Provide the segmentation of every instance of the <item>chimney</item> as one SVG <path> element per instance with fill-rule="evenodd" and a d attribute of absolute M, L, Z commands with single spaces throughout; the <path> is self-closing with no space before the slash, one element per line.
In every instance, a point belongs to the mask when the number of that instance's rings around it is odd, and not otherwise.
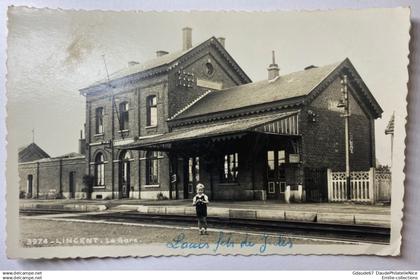
<path fill-rule="evenodd" d="M 278 77 L 279 75 L 279 70 L 280 70 L 278 66 L 275 61 L 275 52 L 273 49 L 272 54 L 272 62 L 269 66 L 267 70 L 268 70 L 268 80 L 272 80 Z"/>
<path fill-rule="evenodd" d="M 135 61 L 129 61 L 128 64 L 129 67 L 131 67 L 139 64 L 139 62 Z"/>
<path fill-rule="evenodd" d="M 225 47 L 225 40 L 227 40 L 223 37 L 218 37 L 217 39 L 222 46 Z"/>
<path fill-rule="evenodd" d="M 192 46 L 192 28 L 188 27 L 185 27 L 182 29 L 183 33 L 183 49 L 181 50 L 185 51 L 191 48 Z"/>
<path fill-rule="evenodd" d="M 156 57 L 160 57 L 167 54 L 169 53 L 167 51 L 159 50 L 157 51 L 156 52 Z"/>
<path fill-rule="evenodd" d="M 83 130 L 80 130 L 79 148 L 79 153 L 83 155 L 87 154 L 86 153 L 86 140 L 87 139 L 83 138 Z"/>

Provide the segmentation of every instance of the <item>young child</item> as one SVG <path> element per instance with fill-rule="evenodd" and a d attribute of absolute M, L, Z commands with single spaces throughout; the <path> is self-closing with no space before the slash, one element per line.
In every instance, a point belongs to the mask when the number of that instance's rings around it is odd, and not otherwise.
<path fill-rule="evenodd" d="M 201 235 L 206 234 L 207 234 L 207 220 L 206 222 L 207 214 L 207 205 L 209 202 L 207 195 L 204 194 L 204 188 L 205 188 L 203 184 L 199 183 L 196 187 L 197 194 L 194 196 L 193 200 L 193 204 L 196 208 L 196 215 L 197 215 L 199 231 Z"/>

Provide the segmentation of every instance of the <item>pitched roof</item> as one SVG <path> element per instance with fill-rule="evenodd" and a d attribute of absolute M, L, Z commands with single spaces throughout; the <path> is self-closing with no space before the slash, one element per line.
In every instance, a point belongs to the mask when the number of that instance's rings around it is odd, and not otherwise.
<path fill-rule="evenodd" d="M 162 66 L 166 65 L 178 59 L 192 50 L 193 48 L 183 51 L 178 51 L 171 53 L 166 54 L 135 65 L 128 66 L 110 74 L 109 77 L 110 80 L 113 80 L 127 76 L 152 69 Z M 107 83 L 109 79 L 101 79 L 90 86 L 92 86 Z"/>
<path fill-rule="evenodd" d="M 50 157 L 47 153 L 36 144 L 34 143 L 29 144 L 29 145 L 19 148 L 18 155 L 18 162 L 25 162 L 37 160 Z"/>
<path fill-rule="evenodd" d="M 141 73 L 145 73 L 157 71 L 157 72 L 170 70 L 171 68 L 175 67 L 186 57 L 191 53 L 209 44 L 213 44 L 222 54 L 233 67 L 236 72 L 243 78 L 245 82 L 251 82 L 251 80 L 243 70 L 239 66 L 217 39 L 213 36 L 205 41 L 187 50 L 183 50 L 177 51 L 163 55 L 135 65 L 128 66 L 113 73 L 109 75 L 109 80 L 112 81 L 136 75 Z M 99 85 L 108 84 L 108 79 L 102 79 L 80 90 L 82 91 Z"/>
<path fill-rule="evenodd" d="M 304 70 L 280 76 L 272 80 L 265 80 L 253 83 L 246 84 L 218 91 L 213 91 L 200 98 L 197 102 L 192 102 L 190 106 L 175 114 L 173 120 L 179 120 L 188 119 L 200 116 L 238 109 L 242 109 L 253 106 L 267 104 L 278 101 L 286 104 L 289 100 L 293 103 L 307 102 L 316 97 L 322 87 L 333 80 L 336 76 L 345 71 L 351 75 L 355 85 L 360 89 L 356 91 L 367 105 L 373 117 L 378 118 L 384 112 L 348 58 L 344 60 L 333 64 L 320 67 L 308 67 Z"/>
<path fill-rule="evenodd" d="M 73 152 L 72 152 L 59 156 L 53 158 L 56 159 L 62 159 L 71 158 L 84 157 L 84 155 L 79 153 Z"/>
<path fill-rule="evenodd" d="M 81 160 L 81 159 L 85 160 L 86 156 L 85 155 L 73 152 L 59 156 L 55 157 L 48 157 L 42 158 L 23 161 L 20 161 L 19 164 L 27 164 L 39 162 L 40 163 L 50 162 L 54 162 L 62 160 Z"/>
<path fill-rule="evenodd" d="M 177 115 L 176 119 L 186 118 L 240 108 L 298 97 L 307 95 L 337 67 L 341 62 L 325 66 L 312 68 L 305 70 L 284 75 L 270 81 L 266 80 L 242 85 L 218 91 L 213 91 L 202 98 L 192 106 L 186 109 L 181 113 Z"/>

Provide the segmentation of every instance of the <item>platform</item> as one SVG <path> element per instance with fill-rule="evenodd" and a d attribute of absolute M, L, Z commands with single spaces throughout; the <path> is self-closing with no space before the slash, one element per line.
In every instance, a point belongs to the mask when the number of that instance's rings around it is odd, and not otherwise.
<path fill-rule="evenodd" d="M 285 221 L 293 221 L 335 224 L 370 225 L 384 227 L 390 227 L 390 207 L 381 205 L 366 205 L 350 203 L 294 203 L 288 204 L 275 201 L 240 201 L 234 202 L 220 201 L 218 202 L 211 202 L 208 207 L 208 216 L 229 219 L 237 219 Z M 136 211 L 140 214 L 147 215 L 154 215 L 195 216 L 195 209 L 192 205 L 191 200 L 109 200 L 108 201 L 98 200 L 20 200 L 20 209 L 37 209 L 70 211 L 84 211 L 88 212 L 99 211 Z"/>

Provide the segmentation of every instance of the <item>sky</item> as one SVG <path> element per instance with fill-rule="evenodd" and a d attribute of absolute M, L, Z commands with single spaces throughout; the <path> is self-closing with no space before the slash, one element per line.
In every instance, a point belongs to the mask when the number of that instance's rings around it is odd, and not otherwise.
<path fill-rule="evenodd" d="M 280 75 L 300 70 L 309 65 L 326 65 L 349 58 L 384 111 L 382 118 L 376 121 L 376 155 L 381 164 L 390 164 L 390 136 L 383 133 L 393 111 L 404 113 L 407 88 L 404 80 L 407 69 L 408 37 L 409 23 L 398 15 L 401 11 L 395 9 L 339 11 L 287 12 L 141 12 L 117 12 L 35 9 L 16 7 L 8 11 L 7 86 L 7 131 L 8 150 L 13 151 L 32 142 L 32 130 L 35 130 L 35 142 L 52 156 L 56 156 L 77 151 L 79 135 L 85 121 L 85 100 L 78 90 L 106 77 L 102 54 L 106 58 L 108 70 L 113 72 L 125 67 L 128 61 L 145 61 L 155 57 L 156 50 L 176 51 L 182 48 L 182 28 L 189 25 L 193 30 L 193 46 L 213 36 L 226 38 L 226 49 L 253 81 L 267 79 L 267 68 L 271 61 L 271 50 L 276 51 L 276 60 L 280 68 Z"/>

